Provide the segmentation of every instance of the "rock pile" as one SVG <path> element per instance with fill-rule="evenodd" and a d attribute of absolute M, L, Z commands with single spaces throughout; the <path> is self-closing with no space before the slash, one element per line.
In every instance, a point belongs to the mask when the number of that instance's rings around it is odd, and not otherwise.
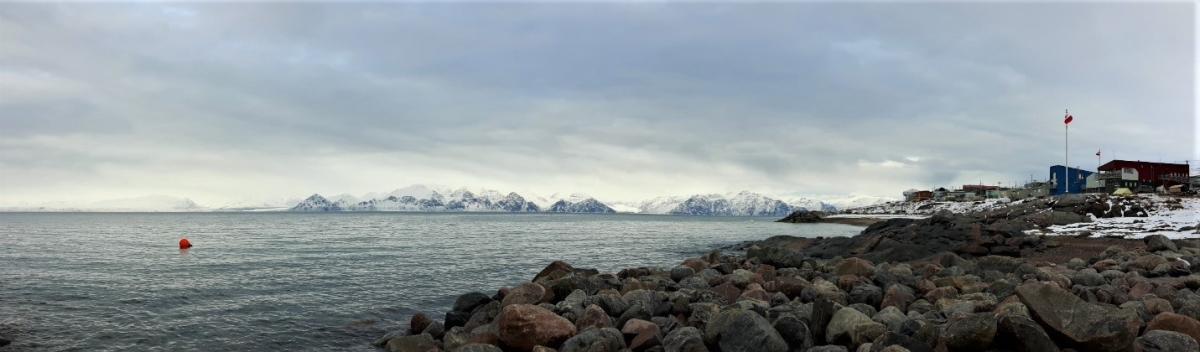
<path fill-rule="evenodd" d="M 442 323 L 420 314 L 413 317 L 409 329 L 380 338 L 375 344 L 390 351 L 715 351 L 968 351 L 991 350 L 1036 351 L 1196 351 L 1200 337 L 1200 275 L 1194 274 L 1200 264 L 1200 244 L 1149 236 L 1144 249 L 1109 248 L 1090 257 L 1055 263 L 991 254 L 964 257 L 951 251 L 907 261 L 877 261 L 862 257 L 815 258 L 799 252 L 785 260 L 759 255 L 738 256 L 716 253 L 689 259 L 670 269 L 632 268 L 613 274 L 575 268 L 563 262 L 553 262 L 529 282 L 491 294 L 469 293 L 460 296 Z M 785 253 L 791 249 L 755 247 L 749 253 Z"/>

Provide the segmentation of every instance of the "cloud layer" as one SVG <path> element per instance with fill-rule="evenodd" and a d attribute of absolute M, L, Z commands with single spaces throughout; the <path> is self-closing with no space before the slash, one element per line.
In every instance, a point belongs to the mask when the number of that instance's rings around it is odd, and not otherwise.
<path fill-rule="evenodd" d="M 777 194 L 860 194 L 894 196 L 906 188 L 981 182 L 994 183 L 1045 177 L 1046 166 L 1063 160 L 1062 108 L 1073 109 L 1071 164 L 1094 168 L 1096 148 L 1120 158 L 1173 161 L 1200 158 L 1195 142 L 1193 5 L 1189 4 L 774 4 L 149 4 L 4 4 L 0 13 L 0 205 L 51 200 L 95 200 L 156 194 L 187 196 L 204 205 L 241 200 L 292 197 L 313 192 L 362 194 L 417 183 L 455 184 L 544 193 L 583 191 L 604 199 L 631 200 L 660 195 L 754 190 Z"/>

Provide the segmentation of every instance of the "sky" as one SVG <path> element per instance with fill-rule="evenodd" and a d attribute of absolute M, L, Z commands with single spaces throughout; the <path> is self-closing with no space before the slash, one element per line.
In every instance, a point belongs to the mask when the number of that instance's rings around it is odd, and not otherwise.
<path fill-rule="evenodd" d="M 634 201 L 658 196 L 750 190 L 784 197 L 805 195 L 898 197 L 904 189 L 983 183 L 1004 185 L 1048 177 L 1048 165 L 1064 163 L 1064 108 L 1076 117 L 1070 128 L 1070 164 L 1090 169 L 1109 158 L 1197 162 L 1195 8 L 1191 3 L 1001 3 L 673 3 L 418 3 L 0 4 L 0 206 L 52 202 L 87 202 L 152 195 L 186 197 L 206 206 L 345 193 L 383 192 L 413 184 L 436 184 L 535 193 L 578 192 L 613 201 Z"/>

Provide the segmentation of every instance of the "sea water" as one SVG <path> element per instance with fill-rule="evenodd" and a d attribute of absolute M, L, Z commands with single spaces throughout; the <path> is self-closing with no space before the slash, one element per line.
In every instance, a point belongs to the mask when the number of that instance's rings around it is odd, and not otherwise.
<path fill-rule="evenodd" d="M 563 260 L 575 266 L 610 271 L 639 266 L 670 266 L 720 247 L 777 235 L 808 236 L 843 236 L 856 234 L 861 228 L 846 225 L 774 223 L 773 218 L 613 215 L 427 213 L 0 213 L 0 337 L 14 341 L 3 350 L 92 351 L 376 351 L 369 343 L 386 332 L 401 327 L 414 312 L 426 312 L 439 321 L 458 295 L 471 291 L 492 292 L 528 280 L 553 260 Z M 179 251 L 178 240 L 186 236 L 196 247 Z"/>

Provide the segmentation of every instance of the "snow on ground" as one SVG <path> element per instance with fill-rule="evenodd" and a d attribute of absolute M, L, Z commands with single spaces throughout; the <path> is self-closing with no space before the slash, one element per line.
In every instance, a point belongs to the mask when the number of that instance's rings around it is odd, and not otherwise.
<path fill-rule="evenodd" d="M 883 214 L 902 215 L 931 215 L 943 211 L 947 211 L 958 214 L 995 209 L 1015 204 L 1020 204 L 1023 200 L 1011 201 L 1006 198 L 999 198 L 980 201 L 964 202 L 929 201 L 913 202 L 900 201 L 884 203 L 870 206 L 846 209 L 841 212 L 845 214 L 879 215 Z"/>
<path fill-rule="evenodd" d="M 928 218 L 928 215 L 900 214 L 836 214 L 825 217 L 828 218 L 843 218 L 854 219 L 858 218 L 877 219 L 885 220 L 890 219 L 921 219 Z"/>
<path fill-rule="evenodd" d="M 1052 226 L 1046 229 L 1045 235 L 1076 235 L 1086 231 L 1092 233 L 1094 237 L 1105 237 L 1110 236 L 1137 239 L 1150 235 L 1159 234 L 1172 239 L 1195 238 L 1200 238 L 1200 234 L 1196 228 L 1200 223 L 1200 198 L 1182 198 L 1180 203 L 1183 207 L 1177 208 L 1162 206 L 1167 198 L 1155 196 L 1150 196 L 1151 201 L 1161 206 L 1151 210 L 1148 217 L 1133 217 L 1095 218 L 1089 223 L 1078 223 L 1066 225 Z"/>

